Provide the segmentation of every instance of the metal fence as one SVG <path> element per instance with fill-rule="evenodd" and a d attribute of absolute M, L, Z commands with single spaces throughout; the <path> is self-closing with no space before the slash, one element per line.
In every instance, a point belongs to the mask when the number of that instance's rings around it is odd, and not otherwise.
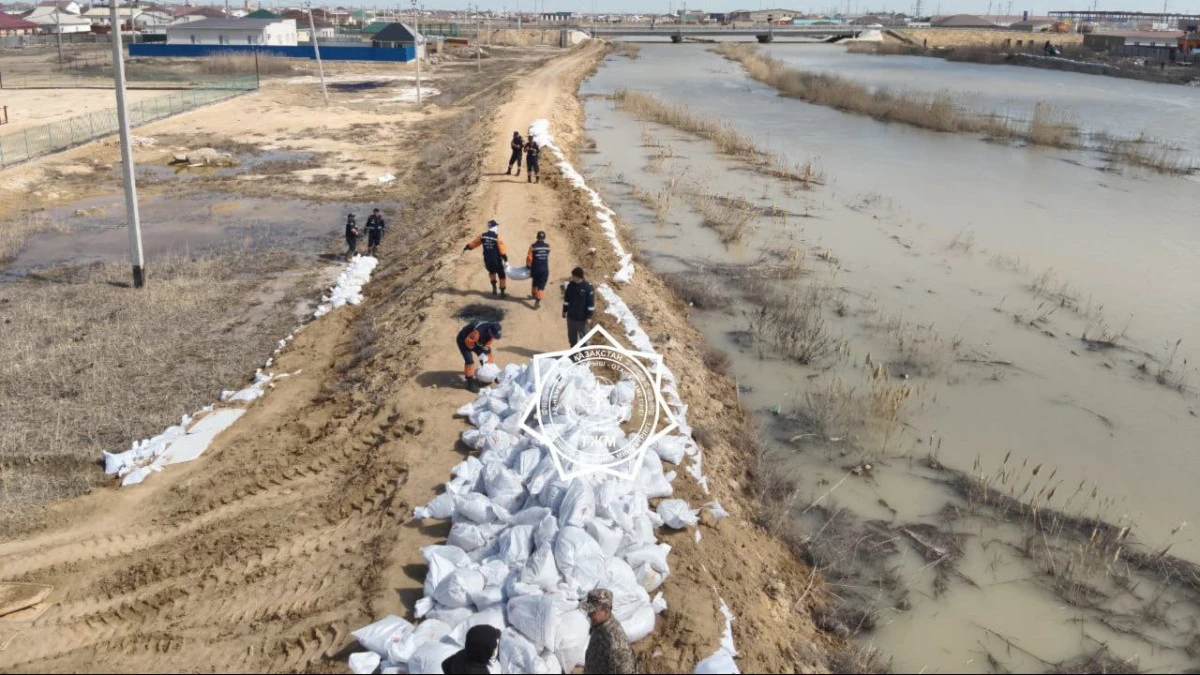
<path fill-rule="evenodd" d="M 47 124 L 6 133 L 0 131 L 0 167 L 6 167 L 35 157 L 64 149 L 118 132 L 118 117 L 115 107 L 104 110 L 77 116 Z M 128 110 L 131 128 L 243 94 L 257 89 L 257 77 L 249 76 L 208 83 L 198 88 L 178 91 L 129 105 Z"/>

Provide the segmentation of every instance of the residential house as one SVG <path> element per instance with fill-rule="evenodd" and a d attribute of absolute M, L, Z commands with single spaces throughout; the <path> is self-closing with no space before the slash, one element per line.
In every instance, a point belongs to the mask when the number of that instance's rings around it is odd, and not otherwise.
<path fill-rule="evenodd" d="M 297 29 L 294 19 L 272 19 L 224 18 L 222 19 L 204 19 L 196 21 L 173 24 L 166 28 L 167 44 L 216 45 L 252 45 L 297 46 Z"/>
<path fill-rule="evenodd" d="M 175 9 L 173 24 L 193 22 L 209 19 L 220 19 L 229 18 L 222 8 L 214 7 L 203 7 L 183 6 Z"/>
<path fill-rule="evenodd" d="M 545 12 L 540 14 L 540 20 L 544 22 L 555 23 L 568 23 L 573 21 L 574 17 L 574 12 Z"/>
<path fill-rule="evenodd" d="M 281 16 L 268 10 L 261 8 L 248 14 L 242 18 L 255 19 L 276 19 L 281 18 Z"/>
<path fill-rule="evenodd" d="M 134 18 L 134 25 L 136 29 L 143 30 L 149 28 L 165 27 L 173 22 L 173 16 L 169 13 L 159 10 L 145 10 Z"/>
<path fill-rule="evenodd" d="M 85 11 L 80 15 L 90 20 L 93 26 L 107 27 L 111 25 L 111 9 L 107 6 L 94 6 Z M 136 17 L 143 12 L 142 8 L 127 6 L 117 6 L 117 16 L 123 30 L 130 30 Z"/>
<path fill-rule="evenodd" d="M 39 5 L 23 17 L 27 21 L 38 24 L 42 33 L 57 34 L 86 33 L 91 31 L 92 19 L 78 14 L 71 13 L 64 9 L 52 6 L 45 6 Z"/>
<path fill-rule="evenodd" d="M 400 22 L 389 24 L 382 30 L 375 34 L 372 38 L 372 46 L 385 48 L 404 47 L 417 45 L 416 58 L 422 59 L 426 57 L 426 39 L 413 28 L 407 24 Z"/>
<path fill-rule="evenodd" d="M 79 15 L 83 12 L 83 8 L 79 3 L 74 0 L 43 0 L 37 4 L 37 8 L 42 8 L 57 9 L 70 14 Z"/>
<path fill-rule="evenodd" d="M 1040 18 L 1036 17 L 1029 19 L 1011 23 L 1006 26 L 1010 30 L 1026 32 L 1049 32 L 1056 25 L 1057 21 L 1048 17 Z"/>
<path fill-rule="evenodd" d="M 35 23 L 4 13 L 0 12 L 0 36 L 17 36 L 33 34 L 39 32 L 40 26 Z"/>
<path fill-rule="evenodd" d="M 289 9 L 280 13 L 282 18 L 293 20 L 296 24 L 298 38 L 300 42 L 308 43 L 312 41 L 313 26 L 318 40 L 325 39 L 332 39 L 337 34 L 334 25 L 320 16 L 323 12 L 312 10 L 312 22 L 310 26 L 310 17 L 308 11 Z"/>
<path fill-rule="evenodd" d="M 1087 47 L 1098 51 L 1121 52 L 1123 47 L 1171 48 L 1177 48 L 1179 39 L 1185 34 L 1181 31 L 1115 31 L 1113 32 L 1095 32 L 1083 35 L 1083 44 Z"/>
<path fill-rule="evenodd" d="M 769 23 L 784 23 L 791 24 L 794 18 L 804 16 L 801 12 L 777 8 L 761 10 L 737 10 L 728 14 L 729 22 L 762 24 Z"/>

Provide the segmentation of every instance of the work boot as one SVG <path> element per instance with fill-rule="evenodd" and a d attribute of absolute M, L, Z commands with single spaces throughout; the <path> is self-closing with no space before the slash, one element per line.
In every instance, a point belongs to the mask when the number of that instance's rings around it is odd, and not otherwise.
<path fill-rule="evenodd" d="M 535 298 L 535 301 L 534 308 L 539 310 L 541 302 L 541 298 Z"/>
<path fill-rule="evenodd" d="M 540 175 L 539 173 L 536 177 L 534 182 L 536 183 L 540 183 Z"/>
<path fill-rule="evenodd" d="M 519 167 L 518 167 L 517 171 L 515 175 L 518 177 L 519 177 L 521 171 Z"/>
<path fill-rule="evenodd" d="M 493 296 L 497 295 L 497 284 L 494 282 L 492 282 L 492 292 Z"/>
<path fill-rule="evenodd" d="M 532 176 L 531 174 L 527 174 L 527 183 L 531 183 L 532 181 Z"/>
<path fill-rule="evenodd" d="M 505 299 L 506 295 L 506 289 L 501 287 L 500 292 L 500 297 Z"/>
<path fill-rule="evenodd" d="M 509 166 L 506 171 L 506 175 L 511 175 L 512 170 L 511 166 Z"/>
<path fill-rule="evenodd" d="M 464 383 L 466 389 L 473 393 L 478 393 L 480 389 L 478 381 L 473 378 L 467 378 Z"/>

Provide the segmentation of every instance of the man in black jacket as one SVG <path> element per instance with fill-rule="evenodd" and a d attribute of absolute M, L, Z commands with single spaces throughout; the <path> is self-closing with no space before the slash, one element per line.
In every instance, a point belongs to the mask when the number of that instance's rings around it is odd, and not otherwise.
<path fill-rule="evenodd" d="M 527 182 L 540 182 L 540 172 L 539 163 L 540 147 L 531 136 L 524 146 L 526 158 Z"/>
<path fill-rule="evenodd" d="M 377 248 L 381 242 L 386 224 L 378 208 L 375 208 L 366 221 L 365 228 L 368 238 L 368 255 L 375 256 Z"/>
<path fill-rule="evenodd" d="M 357 242 L 359 235 L 359 231 L 354 214 L 348 214 L 347 221 L 345 227 L 345 238 L 348 248 L 345 258 L 348 262 L 356 253 L 357 249 Z"/>
<path fill-rule="evenodd" d="M 540 308 L 549 276 L 549 262 L 550 248 L 546 240 L 546 235 L 545 231 L 538 231 L 537 240 L 531 245 L 527 254 L 526 263 L 530 270 L 532 283 L 532 296 L 535 300 L 535 309 Z"/>
<path fill-rule="evenodd" d="M 519 132 L 514 131 L 513 136 L 510 143 L 511 153 L 506 175 L 512 174 L 511 173 L 514 162 L 517 168 L 516 176 L 520 176 L 522 153 L 524 146 L 524 142 L 522 137 Z"/>
<path fill-rule="evenodd" d="M 588 324 L 594 314 L 594 291 L 592 285 L 584 280 L 584 270 L 580 267 L 575 267 L 572 272 L 572 277 L 565 290 L 563 304 L 563 316 L 567 321 L 568 337 L 572 347 L 578 344 L 588 329 Z"/>

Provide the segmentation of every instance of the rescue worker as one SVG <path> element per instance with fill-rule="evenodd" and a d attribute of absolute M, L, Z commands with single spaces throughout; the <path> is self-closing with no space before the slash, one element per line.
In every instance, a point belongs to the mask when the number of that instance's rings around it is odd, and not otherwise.
<path fill-rule="evenodd" d="M 474 357 L 479 355 L 480 365 L 494 361 L 491 348 L 494 341 L 500 339 L 502 328 L 500 322 L 478 321 L 473 321 L 462 328 L 456 338 L 456 343 L 464 359 L 465 365 L 464 372 L 467 388 L 474 388 L 476 365 Z"/>
<path fill-rule="evenodd" d="M 368 254 L 374 257 L 377 248 L 381 242 L 386 225 L 379 208 L 375 208 L 371 216 L 369 216 L 365 226 L 366 233 L 368 237 Z"/>
<path fill-rule="evenodd" d="M 442 672 L 448 675 L 485 675 L 489 673 L 489 663 L 496 653 L 501 635 L 500 630 L 488 624 L 478 624 L 470 628 L 466 633 L 464 649 L 457 652 L 442 662 Z"/>
<path fill-rule="evenodd" d="M 345 227 L 345 237 L 348 247 L 345 257 L 348 262 L 356 252 L 359 233 L 354 214 L 348 214 L 347 221 Z"/>
<path fill-rule="evenodd" d="M 488 224 L 488 230 L 464 247 L 463 252 L 482 246 L 485 267 L 489 274 L 493 296 L 499 294 L 501 298 L 506 296 L 506 277 L 505 266 L 508 261 L 506 245 L 498 234 L 498 223 L 492 219 Z"/>
<path fill-rule="evenodd" d="M 520 176 L 522 152 L 524 145 L 523 139 L 519 132 L 514 131 L 510 144 L 511 150 L 511 154 L 506 174 L 510 176 L 512 169 L 514 162 L 517 168 L 516 176 Z"/>
<path fill-rule="evenodd" d="M 527 254 L 526 263 L 531 273 L 532 286 L 531 295 L 535 301 L 535 309 L 540 307 L 548 280 L 549 274 L 549 264 L 550 246 L 545 242 L 546 234 L 543 230 L 536 234 L 537 240 L 531 245 Z"/>
<path fill-rule="evenodd" d="M 635 657 L 624 629 L 612 614 L 613 595 L 611 590 L 600 588 L 590 591 L 580 607 L 587 614 L 591 624 L 589 640 L 585 655 L 584 673 L 589 674 L 609 673 L 614 674 L 633 674 L 638 672 Z"/>
<path fill-rule="evenodd" d="M 563 307 L 563 316 L 567 321 L 569 343 L 573 347 L 579 343 L 588 329 L 588 323 L 594 314 L 594 289 L 584 278 L 584 270 L 580 267 L 575 267 L 572 272 L 572 276 L 564 292 Z"/>
<path fill-rule="evenodd" d="M 540 174 L 539 163 L 540 147 L 531 136 L 524 146 L 526 160 L 527 182 L 540 182 Z"/>

